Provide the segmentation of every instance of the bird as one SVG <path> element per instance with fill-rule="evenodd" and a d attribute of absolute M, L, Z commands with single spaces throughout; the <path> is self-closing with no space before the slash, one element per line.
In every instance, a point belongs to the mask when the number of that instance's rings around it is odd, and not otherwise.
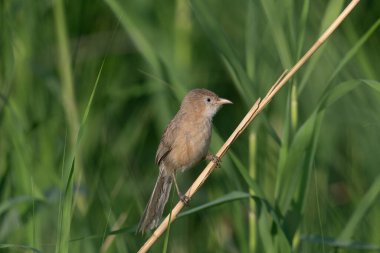
<path fill-rule="evenodd" d="M 232 102 L 218 96 L 213 92 L 202 88 L 190 90 L 184 97 L 179 110 L 170 122 L 164 132 L 160 142 L 156 153 L 155 162 L 159 169 L 159 174 L 153 191 L 138 225 L 138 231 L 143 233 L 156 227 L 159 223 L 171 189 L 172 182 L 174 182 L 178 196 L 183 203 L 187 205 L 189 201 L 188 197 L 182 194 L 176 181 L 176 172 L 182 172 L 190 168 L 199 162 L 204 159 L 219 162 L 218 158 L 214 155 L 208 153 L 212 131 L 212 121 L 213 117 L 223 104 L 232 104 Z"/>

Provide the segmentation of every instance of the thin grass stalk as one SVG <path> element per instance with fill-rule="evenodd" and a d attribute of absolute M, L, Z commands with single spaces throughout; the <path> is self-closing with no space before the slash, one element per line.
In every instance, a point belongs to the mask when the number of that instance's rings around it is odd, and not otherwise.
<path fill-rule="evenodd" d="M 76 137 L 76 133 L 79 127 L 79 124 L 74 97 L 72 72 L 70 67 L 71 63 L 68 41 L 66 30 L 63 1 L 61 0 L 56 0 L 53 5 L 53 9 L 57 41 L 58 59 L 58 68 L 62 84 L 62 103 L 69 129 L 69 142 L 71 147 L 75 147 Z M 72 188 L 72 184 L 70 183 L 65 187 L 69 186 L 62 199 L 62 206 L 60 202 L 59 223 L 57 241 L 55 252 L 57 253 L 69 251 L 68 242 L 70 233 L 71 221 L 71 216 L 70 212 L 71 206 Z M 65 171 L 64 174 L 69 173 Z"/>
<path fill-rule="evenodd" d="M 69 125 L 69 131 L 70 141 L 71 147 L 75 145 L 76 141 L 76 134 L 79 128 L 78 114 L 75 100 L 73 84 L 73 76 L 71 67 L 71 60 L 67 34 L 66 31 L 66 23 L 65 19 L 63 1 L 61 0 L 54 1 L 53 10 L 54 14 L 56 35 L 57 39 L 58 61 L 58 69 L 62 83 L 62 99 L 63 107 L 68 125 Z"/>
<path fill-rule="evenodd" d="M 250 198 L 249 201 L 249 214 L 248 218 L 249 226 L 249 252 L 256 252 L 257 244 L 257 225 L 256 208 L 256 204 L 254 200 L 255 199 Z M 253 130 L 252 130 L 249 136 L 249 176 L 254 180 L 258 179 L 257 178 L 257 165 L 256 167 L 257 161 L 257 155 L 256 157 L 257 151 L 257 133 Z M 251 196 L 255 196 L 257 194 L 253 188 L 252 187 L 249 189 L 249 193 Z"/>

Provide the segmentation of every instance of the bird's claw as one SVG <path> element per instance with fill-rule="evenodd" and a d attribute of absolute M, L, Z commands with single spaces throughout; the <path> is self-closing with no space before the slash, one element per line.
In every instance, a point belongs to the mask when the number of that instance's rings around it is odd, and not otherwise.
<path fill-rule="evenodd" d="M 186 195 L 181 195 L 180 198 L 181 202 L 186 206 L 189 206 L 190 199 L 191 198 Z"/>
<path fill-rule="evenodd" d="M 208 154 L 206 157 L 206 160 L 211 161 L 215 163 L 217 168 L 222 167 L 220 166 L 221 160 L 218 156 L 212 154 Z"/>

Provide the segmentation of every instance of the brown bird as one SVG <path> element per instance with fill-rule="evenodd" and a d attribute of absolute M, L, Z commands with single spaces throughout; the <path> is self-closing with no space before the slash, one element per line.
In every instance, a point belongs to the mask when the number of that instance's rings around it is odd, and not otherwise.
<path fill-rule="evenodd" d="M 208 155 L 208 150 L 211 138 L 212 128 L 212 118 L 223 104 L 232 104 L 232 102 L 226 99 L 220 98 L 214 93 L 205 89 L 194 89 L 187 93 L 183 100 L 179 110 L 167 127 L 161 139 L 156 155 L 155 162 L 159 168 L 159 175 L 152 194 L 141 219 L 138 226 L 138 231 L 144 233 L 146 230 L 155 228 L 158 224 L 160 220 L 171 189 L 172 181 L 174 181 L 177 192 L 181 200 L 187 205 L 189 198 L 180 192 L 175 176 L 177 171 L 183 171 L 191 167 L 203 159 L 212 160 L 218 159 L 213 155 Z"/>

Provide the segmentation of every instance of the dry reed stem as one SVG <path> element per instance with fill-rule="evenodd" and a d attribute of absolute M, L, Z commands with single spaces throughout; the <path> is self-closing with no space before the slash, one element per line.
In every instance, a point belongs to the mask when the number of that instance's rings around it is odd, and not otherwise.
<path fill-rule="evenodd" d="M 100 253 L 104 253 L 108 251 L 108 250 L 112 244 L 116 237 L 115 235 L 109 235 L 104 239 L 100 249 Z M 127 213 L 123 212 L 124 213 L 121 213 L 113 226 L 112 225 L 111 231 L 114 231 L 119 230 L 127 218 Z"/>
<path fill-rule="evenodd" d="M 217 157 L 222 158 L 230 146 L 236 139 L 246 128 L 251 122 L 263 109 L 284 85 L 315 52 L 327 39 L 336 29 L 361 0 L 352 0 L 350 3 L 319 38 L 296 64 L 292 68 L 289 72 L 285 71 L 267 93 L 263 100 L 259 98 L 252 107 L 228 139 L 219 150 L 216 155 Z M 141 253 L 147 252 L 157 239 L 161 236 L 168 226 L 169 222 L 173 222 L 184 205 L 180 200 L 168 215 L 141 248 L 138 252 Z M 206 167 L 194 182 L 186 193 L 186 194 L 190 199 L 192 197 L 205 181 L 215 168 L 217 164 L 212 161 Z"/>

